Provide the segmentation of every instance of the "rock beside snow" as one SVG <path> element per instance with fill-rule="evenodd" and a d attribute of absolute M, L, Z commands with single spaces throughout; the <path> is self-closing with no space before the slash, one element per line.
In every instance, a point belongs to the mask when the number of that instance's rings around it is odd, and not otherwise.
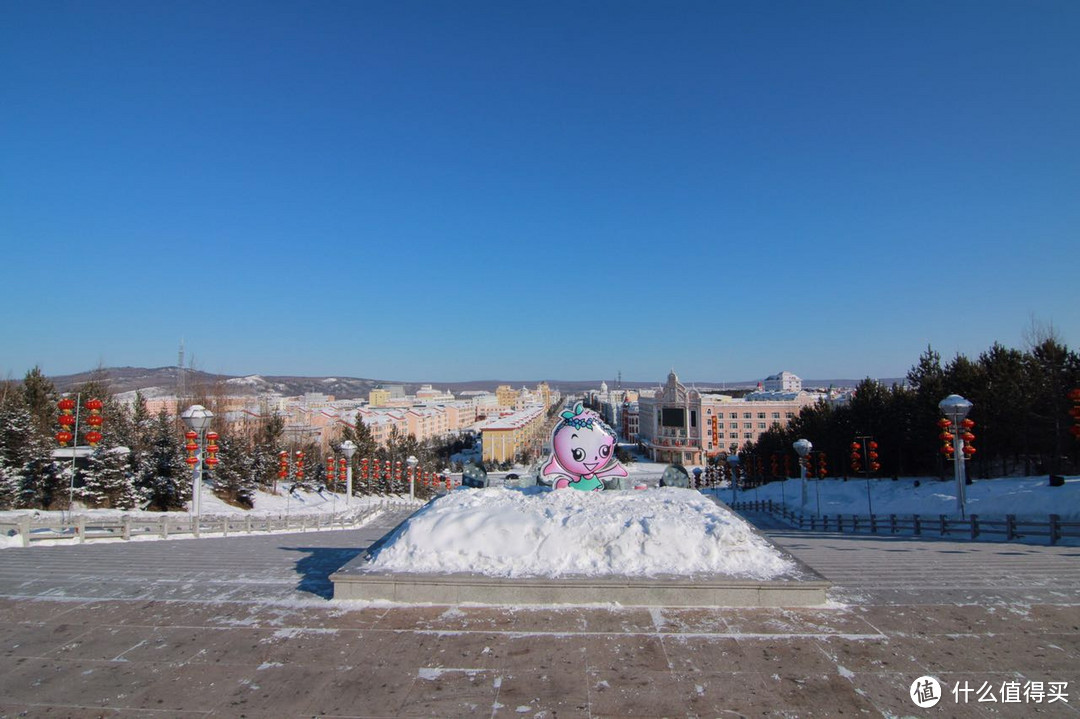
<path fill-rule="evenodd" d="M 394 533 L 372 559 L 371 568 L 388 571 L 434 573 L 466 572 L 505 577 L 580 575 L 597 576 L 721 575 L 758 580 L 774 578 L 793 571 L 794 563 L 751 529 L 741 518 L 693 490 L 669 488 L 634 491 L 583 492 L 570 490 L 521 492 L 500 487 L 480 490 L 458 490 L 429 504 Z"/>

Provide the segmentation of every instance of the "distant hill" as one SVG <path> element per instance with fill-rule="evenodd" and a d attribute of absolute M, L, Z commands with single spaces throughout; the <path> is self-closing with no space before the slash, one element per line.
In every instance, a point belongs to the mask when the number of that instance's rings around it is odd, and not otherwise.
<path fill-rule="evenodd" d="M 235 396 L 257 396 L 268 395 L 295 396 L 310 392 L 328 394 L 340 399 L 366 398 L 371 389 L 380 384 L 402 384 L 410 394 L 420 387 L 420 383 L 368 378 L 279 376 L 261 375 L 236 376 L 215 374 L 185 368 L 183 380 L 188 392 L 212 392 Z M 65 392 L 94 378 L 106 380 L 111 390 L 117 394 L 139 390 L 148 396 L 173 396 L 179 387 L 177 367 L 154 368 L 116 367 L 50 378 L 60 391 Z M 467 391 L 493 391 L 500 385 L 535 387 L 542 380 L 566 395 L 597 389 L 606 381 L 611 389 L 616 388 L 613 380 L 558 380 L 553 379 L 501 380 L 494 379 L 462 382 L 429 382 L 436 388 L 458 394 Z M 684 382 L 688 386 L 712 389 L 744 390 L 754 388 L 759 380 L 734 382 Z M 802 380 L 806 388 L 853 387 L 861 380 L 841 379 L 817 380 Z M 624 381 L 620 385 L 627 389 L 656 388 L 663 382 Z M 898 378 L 881 378 L 881 382 L 887 385 L 903 380 Z"/>

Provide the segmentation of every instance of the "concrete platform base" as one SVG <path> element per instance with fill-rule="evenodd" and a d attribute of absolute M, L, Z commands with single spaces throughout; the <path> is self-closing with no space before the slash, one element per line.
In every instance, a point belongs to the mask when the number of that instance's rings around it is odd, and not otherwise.
<path fill-rule="evenodd" d="M 381 600 L 406 603 L 512 605 L 560 604 L 572 605 L 615 604 L 623 606 L 700 607 L 794 607 L 817 606 L 824 604 L 829 583 L 816 574 L 766 581 L 717 577 L 681 577 L 615 578 L 584 576 L 552 578 L 498 578 L 467 574 L 409 574 L 378 571 L 366 567 L 366 558 L 358 558 L 330 577 L 334 587 L 334 599 L 357 600 Z"/>

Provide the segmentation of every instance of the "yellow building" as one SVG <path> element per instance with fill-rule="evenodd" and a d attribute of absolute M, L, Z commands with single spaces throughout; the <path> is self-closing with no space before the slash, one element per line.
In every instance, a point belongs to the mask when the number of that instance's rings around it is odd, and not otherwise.
<path fill-rule="evenodd" d="M 496 394 L 497 402 L 499 407 L 513 407 L 517 404 L 518 394 L 510 385 L 499 385 L 496 390 Z"/>
<path fill-rule="evenodd" d="M 490 423 L 482 428 L 483 459 L 484 463 L 514 461 L 527 449 L 535 455 L 540 451 L 544 437 L 546 412 L 543 406 L 536 405 Z"/>
<path fill-rule="evenodd" d="M 373 407 L 383 407 L 389 405 L 391 396 L 389 391 L 379 386 L 369 392 L 369 405 Z"/>

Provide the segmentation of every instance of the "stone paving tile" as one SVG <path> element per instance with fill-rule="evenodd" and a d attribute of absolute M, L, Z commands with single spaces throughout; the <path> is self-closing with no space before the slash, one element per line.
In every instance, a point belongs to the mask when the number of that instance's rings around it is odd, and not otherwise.
<path fill-rule="evenodd" d="M 925 663 L 917 655 L 909 644 L 886 638 L 874 639 L 849 639 L 845 637 L 832 636 L 815 640 L 813 644 L 837 666 L 852 672 L 901 672 L 917 676 L 925 672 Z"/>
<path fill-rule="evenodd" d="M 156 682 L 161 677 L 158 667 L 121 662 L 96 662 L 66 661 L 47 658 L 16 659 L 12 664 L 5 663 L 5 671 L 0 672 L 0 696 L 10 701 L 46 705 L 117 707 L 130 705 L 130 697 Z"/>
<path fill-rule="evenodd" d="M 745 654 L 741 645 L 736 639 L 681 635 L 673 636 L 662 636 L 661 639 L 671 671 L 686 673 L 710 673 L 737 671 L 744 666 Z"/>
<path fill-rule="evenodd" d="M 656 631 L 656 622 L 653 614 L 649 609 L 639 608 L 584 608 L 579 612 L 583 622 L 583 630 L 589 632 L 620 634 L 629 634 L 639 632 L 651 633 Z"/>
<path fill-rule="evenodd" d="M 583 675 L 587 665 L 587 648 L 592 641 L 592 637 L 558 635 L 552 636 L 529 635 L 525 636 L 516 636 L 510 635 L 504 639 L 499 647 L 499 660 L 497 667 L 501 670 L 517 675 L 525 674 L 536 675 L 560 674 Z"/>
<path fill-rule="evenodd" d="M 670 670 L 670 662 L 661 637 L 657 635 L 631 635 L 621 636 L 607 635 L 609 636 L 591 637 L 586 646 L 586 662 L 590 670 L 642 672 L 640 673 L 665 672 Z"/>
<path fill-rule="evenodd" d="M 387 668 L 376 668 L 360 666 L 327 672 L 325 681 L 319 685 L 305 708 L 308 715 L 327 716 L 401 716 L 400 710 L 417 678 L 416 669 L 410 671 L 404 665 Z M 446 714 L 447 717 L 460 715 Z"/>
<path fill-rule="evenodd" d="M 35 657 L 42 657 L 58 649 L 88 633 L 93 628 L 86 624 L 51 624 L 23 622 L 18 624 L 0 625 L 0 656 Z"/>
<path fill-rule="evenodd" d="M 236 689 L 249 683 L 252 672 L 249 666 L 188 664 L 179 667 L 162 666 L 156 681 L 134 693 L 123 701 L 125 705 L 133 708 L 168 712 L 184 710 L 209 712 L 224 702 Z"/>
<path fill-rule="evenodd" d="M 35 598 L 20 598 L 0 597 L 0 625 L 12 624 L 25 621 L 42 622 L 47 622 L 52 618 L 63 614 L 79 604 L 66 601 L 53 601 Z"/>
<path fill-rule="evenodd" d="M 298 664 L 285 666 L 260 666 L 239 679 L 235 686 L 218 695 L 219 700 L 210 717 L 262 717 L 311 716 L 309 708 L 321 695 L 334 673 L 323 667 L 310 667 Z"/>
<path fill-rule="evenodd" d="M 540 673 L 504 669 L 500 674 L 502 678 L 493 715 L 499 717 L 557 717 L 561 719 L 571 717 L 590 717 L 590 704 L 587 678 L 583 667 L 574 671 L 544 671 Z"/>
<path fill-rule="evenodd" d="M 453 717 L 488 716 L 494 711 L 503 677 L 496 671 L 486 671 L 428 670 L 421 667 L 399 710 L 402 716 L 426 716 L 442 718 Z"/>
<path fill-rule="evenodd" d="M 590 668 L 587 673 L 590 711 L 592 716 L 631 717 L 651 717 L 668 716 L 675 712 L 683 714 L 690 694 L 694 692 L 691 686 L 666 669 L 662 671 L 646 670 L 624 666 L 607 668 Z"/>
<path fill-rule="evenodd" d="M 737 639 L 738 644 L 743 655 L 740 666 L 742 670 L 756 672 L 766 676 L 777 674 L 793 676 L 829 675 L 836 672 L 836 665 L 817 645 L 813 639 L 793 639 L 779 637 L 764 639 Z"/>
<path fill-rule="evenodd" d="M 845 609 L 732 609 L 724 613 L 724 619 L 728 626 L 728 633 L 741 634 L 788 635 L 793 634 L 876 634 L 880 632 L 858 613 Z"/>

